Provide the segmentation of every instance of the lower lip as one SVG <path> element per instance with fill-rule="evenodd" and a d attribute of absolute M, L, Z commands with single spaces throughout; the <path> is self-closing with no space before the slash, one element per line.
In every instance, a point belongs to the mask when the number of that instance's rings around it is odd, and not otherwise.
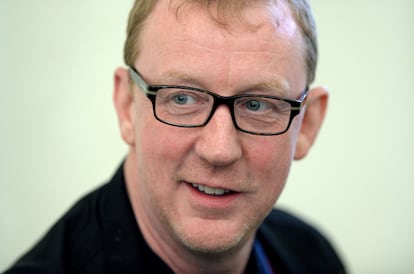
<path fill-rule="evenodd" d="M 195 188 L 189 183 L 185 183 L 190 192 L 192 197 L 195 198 L 193 202 L 197 205 L 199 205 L 213 209 L 215 208 L 219 209 L 228 208 L 234 204 L 239 197 L 240 197 L 241 193 L 233 192 L 229 194 L 218 196 L 220 195 L 209 195 L 199 191 L 199 190 Z"/>

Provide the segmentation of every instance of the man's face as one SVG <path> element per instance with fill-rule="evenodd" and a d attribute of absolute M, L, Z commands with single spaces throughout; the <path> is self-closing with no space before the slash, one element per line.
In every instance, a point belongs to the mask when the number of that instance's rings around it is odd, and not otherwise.
<path fill-rule="evenodd" d="M 284 186 L 295 150 L 296 139 L 301 117 L 296 117 L 289 131 L 283 135 L 263 137 L 244 133 L 235 129 L 229 110 L 226 106 L 220 106 L 208 124 L 200 128 L 182 128 L 169 126 L 154 119 L 151 102 L 134 86 L 133 124 L 135 135 L 131 144 L 135 169 L 133 176 L 133 203 L 137 204 L 143 217 L 138 220 L 141 226 L 150 227 L 155 234 L 171 244 L 203 252 L 217 252 L 232 249 L 252 238 L 257 228 L 274 205 Z M 286 10 L 278 13 L 274 18 L 270 16 L 270 10 L 261 5 L 247 10 L 245 15 L 254 28 L 237 22 L 227 30 L 219 26 L 202 10 L 196 7 L 184 7 L 177 16 L 174 9 L 169 9 L 169 1 L 159 1 L 146 23 L 140 39 L 140 55 L 134 64 L 148 84 L 183 85 L 206 89 L 224 96 L 256 92 L 256 93 L 297 98 L 306 85 L 306 74 L 299 30 Z M 207 193 L 215 192 L 222 195 L 212 195 Z M 252 87 L 262 87 L 258 91 Z"/>

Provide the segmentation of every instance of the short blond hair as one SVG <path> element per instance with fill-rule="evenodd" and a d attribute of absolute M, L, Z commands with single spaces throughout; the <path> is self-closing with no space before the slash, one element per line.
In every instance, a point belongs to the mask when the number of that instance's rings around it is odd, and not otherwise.
<path fill-rule="evenodd" d="M 318 54 L 316 25 L 310 7 L 308 0 L 266 0 L 272 2 L 285 1 L 288 5 L 292 15 L 300 29 L 305 47 L 305 60 L 307 75 L 307 84 L 313 83 L 315 76 Z M 126 65 L 132 66 L 139 54 L 140 34 L 144 26 L 145 21 L 148 16 L 157 2 L 157 0 L 136 0 L 130 12 L 127 29 L 127 36 L 124 47 L 124 60 Z M 203 5 L 217 23 L 225 27 L 228 18 L 240 15 L 242 10 L 255 0 L 186 0 L 181 4 L 196 4 Z M 181 6 L 177 5 L 177 12 Z"/>

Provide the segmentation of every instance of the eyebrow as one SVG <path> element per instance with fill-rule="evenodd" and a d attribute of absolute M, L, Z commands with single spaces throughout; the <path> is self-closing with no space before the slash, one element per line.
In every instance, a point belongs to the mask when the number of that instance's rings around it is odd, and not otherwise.
<path fill-rule="evenodd" d="M 290 93 L 290 87 L 289 83 L 285 80 L 283 80 L 276 76 L 275 75 L 272 79 L 254 84 L 248 87 L 248 90 L 253 90 L 270 91 L 278 93 L 273 95 L 284 97 L 287 97 Z"/>
<path fill-rule="evenodd" d="M 273 76 L 272 79 L 245 86 L 242 90 L 245 91 L 265 91 L 273 93 L 268 95 L 271 95 L 283 97 L 287 97 L 290 93 L 290 86 L 288 82 L 284 80 L 277 76 Z M 201 81 L 197 78 L 189 75 L 188 74 L 176 71 L 167 71 L 161 75 L 161 79 L 169 81 L 181 81 L 189 83 L 190 85 L 193 84 L 197 85 Z"/>
<path fill-rule="evenodd" d="M 176 71 L 167 71 L 167 72 L 162 74 L 161 76 L 163 80 L 167 79 L 168 80 L 179 80 L 192 83 L 196 83 L 199 82 L 196 78 L 184 73 Z"/>

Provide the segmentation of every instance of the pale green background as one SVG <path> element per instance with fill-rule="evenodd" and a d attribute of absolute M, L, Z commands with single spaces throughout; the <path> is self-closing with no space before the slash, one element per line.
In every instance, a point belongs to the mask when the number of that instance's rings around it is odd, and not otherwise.
<path fill-rule="evenodd" d="M 414 136 L 413 86 L 414 60 L 414 2 L 410 0 L 351 0 L 345 1 L 313 0 L 313 6 L 319 29 L 320 41 L 320 60 L 316 82 L 331 88 L 331 99 L 326 123 L 312 152 L 307 159 L 294 164 L 289 182 L 279 204 L 299 214 L 320 227 L 335 243 L 352 273 L 414 273 L 414 215 L 414 168 L 412 159 Z M 116 0 L 0 0 L 0 264 L 0 271 L 37 240 L 56 219 L 82 195 L 109 178 L 126 153 L 126 147 L 120 139 L 111 100 L 113 69 L 122 64 L 122 50 L 127 13 L 132 2 Z"/>

